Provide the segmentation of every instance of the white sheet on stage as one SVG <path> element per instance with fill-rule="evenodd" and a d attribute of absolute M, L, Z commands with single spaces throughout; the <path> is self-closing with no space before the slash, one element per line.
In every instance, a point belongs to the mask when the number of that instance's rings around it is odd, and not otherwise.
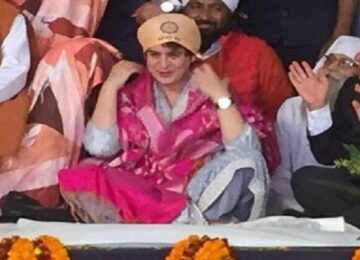
<path fill-rule="evenodd" d="M 218 225 L 204 226 L 182 225 L 158 225 L 116 224 L 74 224 L 54 222 L 39 222 L 22 219 L 16 224 L 0 224 L 0 238 L 17 235 L 32 238 L 36 237 L 43 234 L 47 234 L 55 236 L 68 246 L 79 245 L 110 246 L 123 247 L 137 246 L 141 247 L 154 246 L 167 246 L 185 238 L 190 234 L 207 235 L 211 237 L 218 237 L 227 238 L 231 246 L 246 247 L 296 247 L 300 246 L 313 247 L 321 247 L 328 246 L 337 247 L 360 246 L 360 230 L 357 229 L 345 223 L 342 217 L 336 218 L 312 219 L 299 219 L 281 216 L 282 217 L 269 217 L 257 220 L 234 225 Z"/>

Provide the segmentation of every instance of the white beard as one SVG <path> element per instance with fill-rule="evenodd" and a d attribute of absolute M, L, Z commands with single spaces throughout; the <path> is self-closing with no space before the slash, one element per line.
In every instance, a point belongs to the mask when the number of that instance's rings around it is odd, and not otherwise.
<path fill-rule="evenodd" d="M 332 112 L 334 108 L 334 107 L 338 94 L 344 83 L 347 78 L 341 77 L 336 78 L 331 76 L 329 90 L 327 98 L 329 102 Z"/>

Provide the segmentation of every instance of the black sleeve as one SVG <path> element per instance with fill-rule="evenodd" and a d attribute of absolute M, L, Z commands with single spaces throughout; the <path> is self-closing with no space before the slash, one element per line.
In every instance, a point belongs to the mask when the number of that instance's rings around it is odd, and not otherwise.
<path fill-rule="evenodd" d="M 332 127 L 319 135 L 313 136 L 307 135 L 310 143 L 311 150 L 315 158 L 319 163 L 327 165 L 332 165 L 335 159 L 339 158 L 343 158 L 347 157 L 347 153 L 343 147 L 343 143 L 336 134 L 333 125 Z"/>
<path fill-rule="evenodd" d="M 314 156 L 319 163 L 329 165 L 333 164 L 335 159 L 348 157 L 348 154 L 343 145 L 346 144 L 352 144 L 359 148 L 360 148 L 360 123 L 354 110 L 351 103 L 354 99 L 360 100 L 360 95 L 353 90 L 356 83 L 360 83 L 358 77 L 348 79 L 340 91 L 337 99 L 332 117 L 333 119 L 333 124 L 331 128 L 320 134 L 315 136 L 308 136 L 310 146 Z"/>

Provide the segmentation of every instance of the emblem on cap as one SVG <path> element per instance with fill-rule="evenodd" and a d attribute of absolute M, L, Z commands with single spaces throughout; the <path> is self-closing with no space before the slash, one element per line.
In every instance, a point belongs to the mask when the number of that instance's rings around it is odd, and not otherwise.
<path fill-rule="evenodd" d="M 167 22 L 163 22 L 160 27 L 161 31 L 165 33 L 170 34 L 177 33 L 178 29 L 179 31 L 179 27 L 175 22 L 169 21 L 165 21 Z"/>

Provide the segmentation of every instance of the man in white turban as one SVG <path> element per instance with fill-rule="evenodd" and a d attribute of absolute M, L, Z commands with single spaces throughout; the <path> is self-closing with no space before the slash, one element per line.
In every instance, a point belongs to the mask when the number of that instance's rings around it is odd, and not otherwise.
<path fill-rule="evenodd" d="M 307 165 L 320 165 L 314 157 L 307 136 L 307 112 L 305 104 L 301 96 L 296 96 L 288 99 L 283 103 L 279 110 L 277 115 L 276 132 L 281 155 L 281 163 L 275 171 L 271 181 L 271 189 L 268 209 L 270 214 L 280 214 L 285 209 L 292 209 L 301 211 L 302 209 L 295 199 L 290 184 L 290 180 L 293 173 L 297 170 Z M 328 76 L 330 83 L 327 99 L 332 111 L 339 91 L 347 78 L 355 76 L 358 72 L 358 67 L 354 60 L 356 55 L 360 50 L 360 38 L 348 36 L 340 36 L 326 52 L 324 56 L 319 60 L 313 70 L 317 73 L 321 68 Z"/>

